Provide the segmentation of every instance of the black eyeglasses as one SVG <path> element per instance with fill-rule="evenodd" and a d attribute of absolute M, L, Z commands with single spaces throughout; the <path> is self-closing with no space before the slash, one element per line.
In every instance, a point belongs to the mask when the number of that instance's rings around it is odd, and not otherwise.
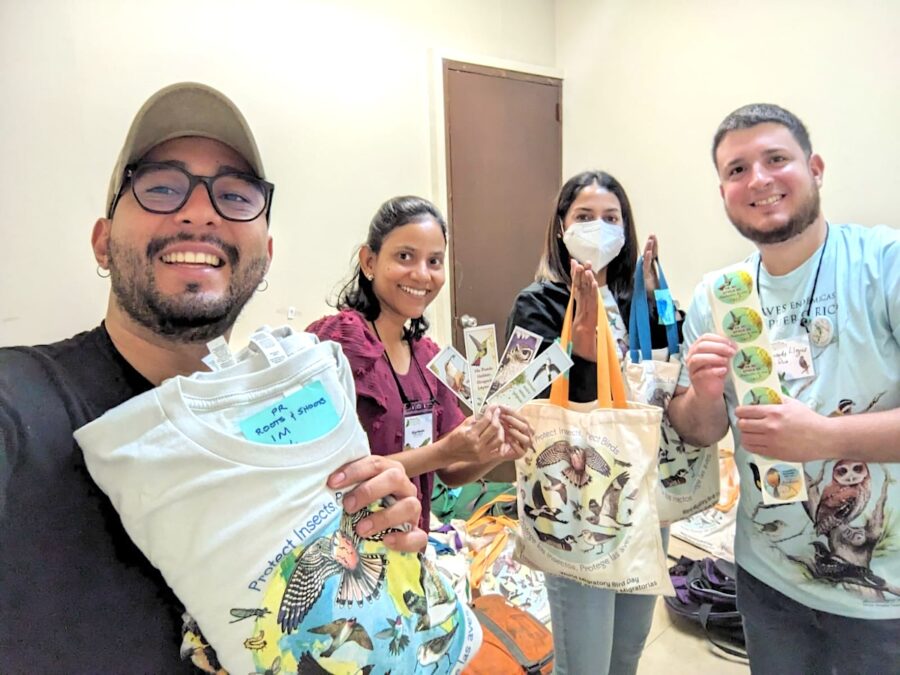
<path fill-rule="evenodd" d="M 270 207 L 274 185 L 249 174 L 235 173 L 225 173 L 211 177 L 194 175 L 177 166 L 164 163 L 142 163 L 125 167 L 125 181 L 130 182 L 132 192 L 139 205 L 149 213 L 168 214 L 179 211 L 189 199 L 195 187 L 201 183 L 206 187 L 213 207 L 222 218 L 232 221 L 245 222 L 254 220 Z M 112 214 L 121 194 L 111 208 Z"/>

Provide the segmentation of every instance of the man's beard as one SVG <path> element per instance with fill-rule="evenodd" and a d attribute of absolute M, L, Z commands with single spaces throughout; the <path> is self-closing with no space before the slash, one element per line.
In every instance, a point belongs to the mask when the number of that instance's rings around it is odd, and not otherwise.
<path fill-rule="evenodd" d="M 182 232 L 179 236 L 150 240 L 143 260 L 135 249 L 119 248 L 112 239 L 109 245 L 109 265 L 112 288 L 119 304 L 133 320 L 156 334 L 181 343 L 204 342 L 222 335 L 232 327 L 241 311 L 264 277 L 268 259 L 264 256 L 247 261 L 242 268 L 238 265 L 240 256 L 237 249 L 210 235 L 198 238 Z M 153 265 L 153 261 L 166 246 L 179 241 L 200 241 L 213 243 L 222 249 L 232 270 L 231 278 L 227 290 L 221 297 L 207 298 L 198 284 L 187 283 L 183 292 L 173 296 L 162 295 L 157 289 Z"/>
<path fill-rule="evenodd" d="M 772 230 L 760 230 L 745 222 L 739 220 L 726 208 L 726 212 L 733 225 L 744 237 L 757 244 L 764 245 L 783 243 L 801 234 L 815 222 L 820 213 L 820 198 L 818 188 L 813 184 L 808 198 L 801 203 L 785 224 Z"/>

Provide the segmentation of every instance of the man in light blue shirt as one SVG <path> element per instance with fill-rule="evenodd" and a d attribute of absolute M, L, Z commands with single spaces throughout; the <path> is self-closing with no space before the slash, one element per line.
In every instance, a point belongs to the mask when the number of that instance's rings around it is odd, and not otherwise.
<path fill-rule="evenodd" d="M 820 207 L 819 195 L 825 163 L 812 149 L 807 131 L 797 116 L 775 105 L 752 104 L 734 111 L 722 122 L 714 138 L 713 155 L 726 213 L 737 230 L 759 248 L 747 261 L 756 272 L 760 302 L 770 341 L 791 355 L 780 373 L 784 396 L 781 404 L 760 404 L 758 397 L 739 400 L 728 372 L 740 345 L 716 334 L 706 284 L 699 284 L 685 323 L 682 379 L 668 410 L 672 423 L 687 441 L 705 446 L 722 438 L 729 426 L 734 434 L 741 480 L 741 496 L 737 522 L 738 606 L 742 613 L 753 673 L 844 673 L 895 672 L 900 666 L 900 232 L 889 228 L 828 224 Z M 758 456 L 803 464 L 809 500 L 764 505 L 761 489 L 774 489 L 769 474 L 760 475 Z"/>

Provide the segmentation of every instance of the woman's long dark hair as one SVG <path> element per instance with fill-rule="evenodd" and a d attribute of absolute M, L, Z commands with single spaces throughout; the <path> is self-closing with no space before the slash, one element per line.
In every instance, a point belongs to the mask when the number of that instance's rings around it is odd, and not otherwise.
<path fill-rule="evenodd" d="M 387 235 L 398 227 L 428 219 L 432 219 L 440 225 L 445 241 L 447 240 L 447 227 L 445 219 L 437 208 L 430 201 L 414 196 L 399 196 L 391 199 L 382 204 L 370 223 L 365 244 L 373 253 L 378 254 Z M 380 303 L 374 291 L 372 281 L 366 278 L 357 259 L 353 273 L 349 281 L 339 291 L 336 305 L 337 309 L 353 309 L 359 312 L 369 321 L 375 322 L 381 312 Z M 421 339 L 429 325 L 424 317 L 414 317 L 404 329 L 404 337 L 409 340 Z"/>
<path fill-rule="evenodd" d="M 604 172 L 595 170 L 580 173 L 569 179 L 562 187 L 557 197 L 556 208 L 547 229 L 542 255 L 535 276 L 536 281 L 564 283 L 571 287 L 570 264 L 570 255 L 563 241 L 563 226 L 566 215 L 580 192 L 587 186 L 596 185 L 607 190 L 616 196 L 620 203 L 622 214 L 625 242 L 621 251 L 607 266 L 607 284 L 616 300 L 622 317 L 628 317 L 633 293 L 633 282 L 638 256 L 637 238 L 631 206 L 624 188 L 614 177 Z"/>

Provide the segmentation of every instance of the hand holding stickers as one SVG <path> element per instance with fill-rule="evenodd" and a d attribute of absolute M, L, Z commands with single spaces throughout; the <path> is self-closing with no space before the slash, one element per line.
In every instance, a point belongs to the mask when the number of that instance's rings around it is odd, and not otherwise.
<path fill-rule="evenodd" d="M 497 356 L 495 328 L 493 324 L 466 329 L 464 333 L 467 359 L 451 346 L 445 347 L 427 365 L 429 370 L 474 412 L 479 412 L 487 405 L 502 405 L 516 410 L 535 397 L 572 366 L 572 360 L 556 343 L 537 357 L 538 349 L 542 341 L 540 336 L 519 327 L 515 328 L 499 362 Z"/>
<path fill-rule="evenodd" d="M 738 349 L 731 362 L 731 371 L 739 403 L 743 405 L 769 405 L 782 403 L 781 386 L 775 367 L 773 353 L 763 321 L 761 308 L 751 268 L 745 264 L 738 264 L 706 276 L 706 282 L 717 332 L 737 343 Z M 807 496 L 802 464 L 769 459 L 756 454 L 756 463 L 762 478 L 761 487 L 764 505 L 806 500 Z"/>

